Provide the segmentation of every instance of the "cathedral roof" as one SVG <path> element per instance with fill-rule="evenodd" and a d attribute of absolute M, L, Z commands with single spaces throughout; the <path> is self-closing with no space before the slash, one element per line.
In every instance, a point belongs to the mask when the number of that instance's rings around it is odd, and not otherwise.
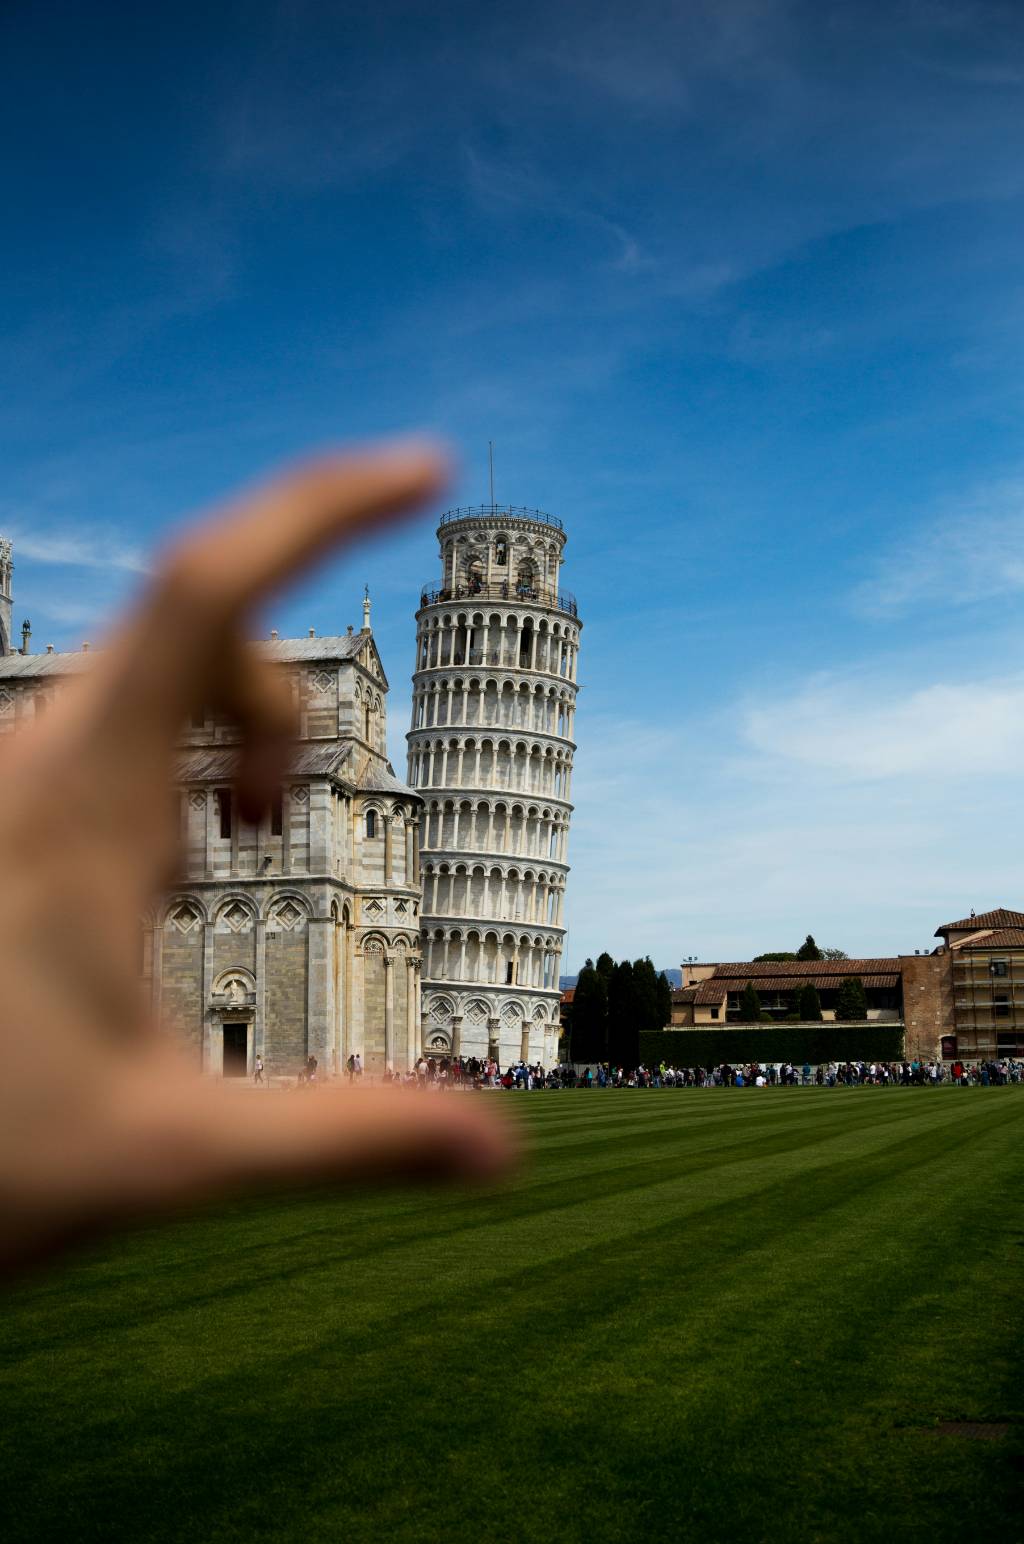
<path fill-rule="evenodd" d="M 284 663 L 356 660 L 365 648 L 368 652 L 371 674 L 379 674 L 383 685 L 387 684 L 379 654 L 372 636 L 364 632 L 337 636 L 268 640 L 259 640 L 254 646 L 268 660 Z M 88 668 L 96 657 L 92 651 L 0 655 L 0 678 L 31 678 L 52 675 L 58 676 Z"/>
<path fill-rule="evenodd" d="M 354 633 L 346 635 L 308 638 L 261 640 L 258 645 L 259 651 L 270 659 L 279 661 L 340 660 L 356 658 L 367 639 L 365 633 Z"/>
<path fill-rule="evenodd" d="M 421 797 L 415 790 L 403 783 L 395 774 L 390 762 L 383 763 L 371 758 L 356 784 L 358 790 L 364 792 L 382 792 L 405 797 Z"/>
<path fill-rule="evenodd" d="M 59 676 L 89 668 L 96 657 L 90 652 L 71 653 L 50 653 L 23 655 L 19 653 L 0 655 L 0 678 L 36 678 L 50 675 Z"/>
<path fill-rule="evenodd" d="M 300 742 L 293 747 L 286 770 L 288 777 L 342 776 L 360 792 L 378 792 L 405 798 L 419 799 L 420 795 L 396 776 L 390 764 L 371 756 L 361 774 L 354 777 L 348 763 L 358 742 L 350 740 Z M 241 748 L 236 744 L 194 748 L 180 753 L 176 765 L 175 780 L 181 782 L 215 781 L 230 782 L 237 776 Z"/>
<path fill-rule="evenodd" d="M 268 660 L 284 663 L 345 661 L 350 660 L 357 661 L 365 650 L 364 667 L 378 679 L 386 690 L 388 684 L 378 649 L 371 633 L 363 631 L 346 635 L 306 638 L 262 640 L 256 644 L 258 651 Z"/>
<path fill-rule="evenodd" d="M 181 753 L 176 764 L 176 780 L 185 782 L 215 780 L 230 781 L 236 776 L 239 764 L 240 748 L 237 744 L 195 748 Z M 288 776 L 316 776 L 339 775 L 350 755 L 355 742 L 330 740 L 326 742 L 300 742 L 292 748 L 286 771 Z"/>

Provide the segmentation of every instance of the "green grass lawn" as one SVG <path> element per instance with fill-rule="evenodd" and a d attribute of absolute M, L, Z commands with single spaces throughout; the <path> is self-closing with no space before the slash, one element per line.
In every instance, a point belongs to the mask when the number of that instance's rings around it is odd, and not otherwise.
<path fill-rule="evenodd" d="M 8 1293 L 3 1319 L 1 1479 L 4 1540 L 246 1541 L 477 1540 L 1020 1540 L 1021 1427 L 996 1443 L 937 1433 L 938 1421 L 1019 1421 L 1024 1089 L 619 1091 L 480 1095 L 521 1111 L 532 1158 L 514 1185 L 475 1193 L 308 1194 L 251 1201 L 118 1242 Z"/>

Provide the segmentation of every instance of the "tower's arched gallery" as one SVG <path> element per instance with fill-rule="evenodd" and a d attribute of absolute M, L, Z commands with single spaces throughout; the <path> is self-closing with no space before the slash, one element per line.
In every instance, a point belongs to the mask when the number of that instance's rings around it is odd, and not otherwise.
<path fill-rule="evenodd" d="M 408 779 L 425 801 L 421 818 L 423 875 L 423 1035 L 427 1051 L 496 1056 L 502 1064 L 520 1056 L 550 1064 L 557 1055 L 562 947 L 580 625 L 575 600 L 558 587 L 565 535 L 560 521 L 537 510 L 488 505 L 450 510 L 440 522 L 441 584 L 424 592 L 418 614 Z"/>

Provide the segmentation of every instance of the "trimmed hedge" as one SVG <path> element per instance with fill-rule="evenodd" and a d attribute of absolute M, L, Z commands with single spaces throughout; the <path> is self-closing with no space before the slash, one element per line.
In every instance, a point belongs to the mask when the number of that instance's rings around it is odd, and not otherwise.
<path fill-rule="evenodd" d="M 763 1027 L 744 1025 L 726 1029 L 682 1028 L 640 1034 L 640 1059 L 644 1065 L 657 1066 L 660 1062 L 681 1067 L 714 1067 L 722 1064 L 790 1062 L 796 1065 L 853 1060 L 895 1061 L 904 1059 L 903 1025 L 856 1022 L 801 1025 L 775 1024 Z"/>

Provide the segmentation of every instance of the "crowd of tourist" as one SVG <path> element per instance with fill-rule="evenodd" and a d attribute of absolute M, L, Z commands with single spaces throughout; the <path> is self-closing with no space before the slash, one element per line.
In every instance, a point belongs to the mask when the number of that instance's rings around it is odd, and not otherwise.
<path fill-rule="evenodd" d="M 830 1087 L 871 1086 L 992 1086 L 1023 1081 L 1024 1062 L 1007 1059 L 976 1062 L 851 1061 L 816 1064 L 771 1063 L 725 1064 L 711 1068 L 639 1065 L 635 1070 L 610 1064 L 575 1066 L 562 1064 L 549 1068 L 521 1060 L 502 1068 L 494 1058 L 461 1057 L 428 1058 L 421 1055 L 411 1072 L 384 1072 L 383 1081 L 396 1084 L 416 1084 L 436 1089 L 495 1088 L 523 1091 L 575 1088 L 683 1088 L 809 1086 Z M 349 1078 L 362 1076 L 361 1059 L 350 1057 Z M 313 1063 L 312 1082 L 316 1078 L 315 1057 Z"/>

